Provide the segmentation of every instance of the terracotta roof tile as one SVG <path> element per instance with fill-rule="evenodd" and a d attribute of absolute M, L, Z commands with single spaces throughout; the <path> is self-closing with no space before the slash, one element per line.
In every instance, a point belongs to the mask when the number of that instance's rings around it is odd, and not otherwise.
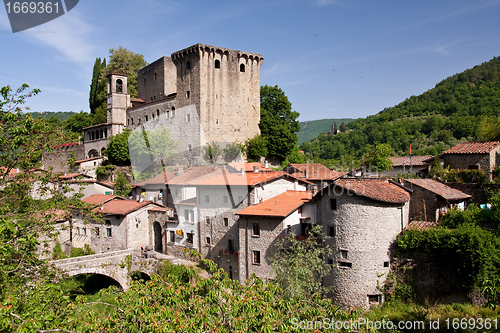
<path fill-rule="evenodd" d="M 299 179 L 282 171 L 272 171 L 274 172 L 252 173 L 246 173 L 244 176 L 239 173 L 226 173 L 214 176 L 192 184 L 197 186 L 208 185 L 212 185 L 223 186 L 227 185 L 242 186 L 252 186 L 256 185 L 260 183 L 265 183 L 272 180 L 282 177 L 288 177 L 302 181 L 302 182 L 310 184 L 309 182 L 303 179 Z"/>
<path fill-rule="evenodd" d="M 357 195 L 366 197 L 374 200 L 391 203 L 403 203 L 410 200 L 410 196 L 408 192 L 398 186 L 383 179 L 342 179 L 335 181 L 334 186 L 339 186 L 353 192 Z"/>
<path fill-rule="evenodd" d="M 172 179 L 169 183 L 171 185 L 187 185 L 192 184 L 192 183 L 197 181 L 200 177 L 210 174 L 215 171 L 212 167 L 191 167 L 187 169 L 182 173 L 183 174 L 178 175 Z"/>
<path fill-rule="evenodd" d="M 59 175 L 59 179 L 63 179 L 61 180 L 75 178 L 77 177 L 91 178 L 93 178 L 89 176 L 82 173 L 70 173 L 72 174 L 68 174 L 60 176 Z"/>
<path fill-rule="evenodd" d="M 77 164 L 81 164 L 81 163 L 90 161 L 100 159 L 104 159 L 104 156 L 95 156 L 97 157 L 85 158 L 87 159 L 78 160 L 73 163 Z"/>
<path fill-rule="evenodd" d="M 158 205 L 151 201 L 146 201 L 140 202 L 133 200 L 128 200 L 115 198 L 115 199 L 111 200 L 93 209 L 93 212 L 97 213 L 113 215 L 126 215 L 136 210 L 146 206 L 150 204 L 153 204 L 160 208 L 166 206 Z"/>
<path fill-rule="evenodd" d="M 348 172 L 341 172 L 332 170 L 325 166 L 319 163 L 313 164 L 291 164 L 289 165 L 300 172 L 296 172 L 300 178 L 304 178 L 308 180 L 334 180 L 344 176 Z"/>
<path fill-rule="evenodd" d="M 301 206 L 306 202 L 312 199 L 312 193 L 308 191 L 293 191 L 289 190 L 285 192 L 255 205 L 249 206 L 237 213 L 237 215 L 258 216 L 265 216 L 286 217 Z"/>
<path fill-rule="evenodd" d="M 173 209 L 169 207 L 161 207 L 155 206 L 153 207 L 148 209 L 148 211 L 152 211 L 163 212 L 172 211 Z"/>
<path fill-rule="evenodd" d="M 168 184 L 169 180 L 173 179 L 176 175 L 176 172 L 163 172 L 151 179 L 135 184 L 135 186 L 139 187 L 143 187 L 149 185 Z"/>
<path fill-rule="evenodd" d="M 471 196 L 463 192 L 456 189 L 450 187 L 444 184 L 432 179 L 404 179 L 409 183 L 421 187 L 442 197 L 447 200 L 461 200 L 471 198 Z"/>
<path fill-rule="evenodd" d="M 443 153 L 443 155 L 450 154 L 485 154 L 489 153 L 500 145 L 500 141 L 489 141 L 487 142 L 466 142 L 460 143 L 448 150 Z"/>
<path fill-rule="evenodd" d="M 263 165 L 260 163 L 227 163 L 227 165 L 233 168 L 237 171 L 241 171 L 242 168 L 244 168 L 245 172 L 254 172 L 254 167 L 255 169 L 256 167 L 259 172 L 269 171 L 273 171 L 273 169 L 267 168 Z"/>
<path fill-rule="evenodd" d="M 120 197 L 119 197 L 116 195 L 107 195 L 99 194 L 95 194 L 93 195 L 88 197 L 84 199 L 82 199 L 83 202 L 91 204 L 99 205 L 103 203 L 107 202 L 116 198 L 124 200 L 126 200 Z"/>
<path fill-rule="evenodd" d="M 431 155 L 426 155 L 424 156 L 412 156 L 410 161 L 410 156 L 396 157 L 390 157 L 392 164 L 393 167 L 402 166 L 409 166 L 410 164 L 414 166 L 422 166 L 427 164 L 425 161 L 434 157 Z"/>

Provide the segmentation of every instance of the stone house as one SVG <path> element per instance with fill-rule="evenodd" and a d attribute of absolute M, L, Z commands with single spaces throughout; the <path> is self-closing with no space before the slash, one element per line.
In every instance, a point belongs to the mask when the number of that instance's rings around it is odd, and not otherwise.
<path fill-rule="evenodd" d="M 434 157 L 431 155 L 427 155 L 423 156 L 413 156 L 410 158 L 409 156 L 395 157 L 390 157 L 392 164 L 392 169 L 388 171 L 383 171 L 379 174 L 382 176 L 390 175 L 391 176 L 395 176 L 398 174 L 410 174 L 408 173 L 417 174 L 423 176 L 427 175 L 428 171 L 428 165 L 426 161 Z"/>
<path fill-rule="evenodd" d="M 259 277 L 263 279 L 273 278 L 271 266 L 271 257 L 275 255 L 279 239 L 292 232 L 296 235 L 304 235 L 304 222 L 314 223 L 314 211 L 303 209 L 304 204 L 308 203 L 311 199 L 312 195 L 310 191 L 299 191 L 287 190 L 287 191 L 254 205 L 249 206 L 237 212 L 238 217 L 239 241 L 240 249 L 246 249 L 239 252 L 239 279 L 242 283 L 254 273 Z M 230 269 L 230 275 L 233 275 Z"/>
<path fill-rule="evenodd" d="M 459 190 L 450 187 L 433 179 L 406 179 L 404 184 L 413 190 L 410 203 L 410 220 L 421 220 L 433 222 L 438 222 L 441 216 L 446 214 L 448 208 L 457 207 L 464 209 L 466 201 L 471 198 L 471 196 Z"/>
<path fill-rule="evenodd" d="M 199 237 L 200 251 L 203 256 L 216 262 L 220 267 L 224 269 L 235 279 L 240 279 L 238 270 L 240 258 L 246 256 L 245 250 L 239 243 L 240 238 L 239 217 L 236 213 L 251 205 L 255 205 L 289 190 L 300 191 L 306 191 L 312 184 L 304 180 L 298 179 L 281 171 L 265 172 L 237 173 L 229 173 L 222 171 L 220 175 L 207 176 L 202 180 L 193 184 L 197 188 L 196 205 L 198 212 L 198 231 L 195 237 Z"/>
<path fill-rule="evenodd" d="M 338 305 L 345 309 L 352 307 L 366 309 L 372 304 L 382 302 L 383 295 L 377 286 L 384 281 L 386 276 L 390 269 L 391 251 L 397 236 L 407 225 L 409 220 L 409 206 L 410 194 L 403 188 L 390 181 L 378 179 L 340 179 L 333 184 L 318 192 L 314 197 L 317 215 L 317 224 L 321 225 L 325 234 L 329 236 L 324 241 L 324 245 L 333 248 L 333 254 L 326 259 L 326 263 L 332 266 L 332 272 L 324 278 L 324 286 L 332 288 L 330 298 Z"/>
<path fill-rule="evenodd" d="M 94 157 L 78 160 L 74 162 L 74 166 L 73 167 L 72 172 L 82 173 L 91 177 L 95 179 L 96 177 L 96 169 L 97 167 L 102 165 L 102 163 L 108 159 L 104 156 L 97 156 L 95 157 Z"/>
<path fill-rule="evenodd" d="M 444 168 L 449 166 L 452 169 L 484 170 L 487 176 L 487 181 L 492 181 L 492 172 L 494 168 L 500 165 L 500 141 L 489 141 L 487 142 L 464 142 L 459 144 L 444 152 L 442 155 L 438 156 Z"/>
<path fill-rule="evenodd" d="M 108 182 L 98 181 L 94 179 L 75 179 L 73 180 L 60 181 L 60 186 L 66 186 L 71 190 L 65 195 L 70 196 L 76 193 L 82 193 L 83 195 L 82 200 L 93 195 L 97 194 L 112 195 L 114 191 L 114 185 Z"/>
<path fill-rule="evenodd" d="M 138 202 L 134 200 L 129 200 L 113 195 L 106 195 L 96 194 L 82 200 L 83 202 L 93 206 L 92 212 L 96 214 L 96 218 L 74 211 L 70 219 L 58 225 L 59 233 L 58 240 L 65 251 L 69 252 L 72 246 L 82 248 L 87 245 L 97 253 L 129 249 L 133 248 L 137 250 L 148 245 L 153 245 L 157 251 L 163 252 L 165 243 L 165 226 L 168 220 L 172 215 L 172 210 L 150 201 Z"/>

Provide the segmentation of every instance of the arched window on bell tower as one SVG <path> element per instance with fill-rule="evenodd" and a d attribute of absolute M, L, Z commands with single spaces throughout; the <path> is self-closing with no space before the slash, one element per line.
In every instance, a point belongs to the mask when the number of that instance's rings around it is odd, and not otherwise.
<path fill-rule="evenodd" d="M 123 81 L 121 79 L 117 79 L 116 82 L 116 92 L 118 93 L 122 93 L 123 91 Z"/>

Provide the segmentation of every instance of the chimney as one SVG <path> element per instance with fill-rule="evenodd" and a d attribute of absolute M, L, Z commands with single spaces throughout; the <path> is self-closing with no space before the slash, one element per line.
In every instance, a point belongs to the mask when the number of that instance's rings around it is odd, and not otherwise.
<path fill-rule="evenodd" d="M 253 172 L 256 173 L 260 172 L 259 171 L 259 167 L 258 166 L 254 166 L 253 168 Z"/>
<path fill-rule="evenodd" d="M 269 168 L 269 163 L 266 159 L 265 163 L 265 167 L 266 169 Z"/>
<path fill-rule="evenodd" d="M 183 169 L 179 167 L 177 170 L 177 175 L 180 175 L 184 173 L 184 170 Z"/>
<path fill-rule="evenodd" d="M 245 174 L 245 169 L 243 166 L 241 169 L 241 175 L 244 176 Z"/>
<path fill-rule="evenodd" d="M 317 185 L 312 185 L 311 188 L 312 196 L 314 197 L 316 195 L 317 191 Z"/>

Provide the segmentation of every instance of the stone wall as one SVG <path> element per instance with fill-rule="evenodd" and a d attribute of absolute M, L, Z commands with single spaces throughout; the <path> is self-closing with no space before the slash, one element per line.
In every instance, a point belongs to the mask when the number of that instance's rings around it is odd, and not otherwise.
<path fill-rule="evenodd" d="M 330 236 L 333 229 L 335 235 L 325 238 L 325 246 L 329 246 L 333 249 L 333 253 L 327 260 L 334 262 L 331 274 L 324 278 L 324 285 L 332 288 L 331 297 L 335 303 L 345 309 L 352 307 L 357 308 L 369 308 L 369 295 L 381 299 L 381 291 L 376 287 L 381 280 L 380 275 L 389 273 L 390 249 L 394 246 L 396 237 L 406 226 L 408 222 L 408 203 L 405 205 L 384 203 L 353 195 L 349 195 L 346 191 L 332 192 L 325 192 L 317 202 L 318 223 L 322 225 L 324 233 Z M 336 209 L 330 209 L 330 199 L 336 200 Z"/>
<path fill-rule="evenodd" d="M 170 57 L 165 56 L 146 66 L 138 71 L 138 97 L 146 102 L 158 100 L 167 97 L 168 95 L 176 93 L 176 69 Z"/>
<path fill-rule="evenodd" d="M 49 152 L 45 151 L 42 158 L 43 166 L 45 170 L 52 168 L 53 172 L 58 173 L 65 173 L 70 172 L 68 164 L 68 159 L 74 157 L 76 161 L 85 158 L 85 152 L 84 145 L 80 144 L 73 144 L 73 145 L 58 147 Z"/>
<path fill-rule="evenodd" d="M 475 184 L 469 183 L 471 184 L 457 183 L 445 183 L 446 185 L 461 191 L 472 196 L 469 202 L 477 204 L 484 204 L 488 202 L 488 193 L 500 190 L 500 184 Z"/>
<path fill-rule="evenodd" d="M 259 277 L 263 279 L 268 279 L 273 277 L 271 265 L 271 259 L 275 254 L 277 249 L 276 244 L 279 240 L 285 236 L 283 218 L 263 217 L 240 217 L 239 226 L 239 241 L 241 249 L 239 252 L 239 278 L 242 283 L 254 273 Z M 253 224 L 258 222 L 260 229 L 260 236 L 253 235 Z M 254 257 L 254 251 L 258 251 L 260 258 L 260 263 L 255 262 Z"/>
<path fill-rule="evenodd" d="M 410 219 L 413 220 L 435 222 L 439 219 L 438 210 L 440 205 L 438 203 L 438 196 L 434 193 L 424 189 L 422 187 L 407 183 L 406 186 L 410 187 L 415 191 L 411 193 L 410 206 Z M 446 201 L 441 205 L 446 207 Z"/>

